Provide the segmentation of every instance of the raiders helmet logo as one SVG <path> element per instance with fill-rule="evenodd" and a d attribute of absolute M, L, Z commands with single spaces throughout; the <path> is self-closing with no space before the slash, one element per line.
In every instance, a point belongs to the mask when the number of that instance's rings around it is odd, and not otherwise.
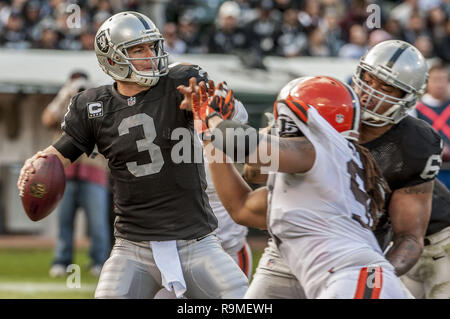
<path fill-rule="evenodd" d="M 97 36 L 96 41 L 97 47 L 98 47 L 100 51 L 106 54 L 109 50 L 109 46 L 108 41 L 104 30 Z"/>

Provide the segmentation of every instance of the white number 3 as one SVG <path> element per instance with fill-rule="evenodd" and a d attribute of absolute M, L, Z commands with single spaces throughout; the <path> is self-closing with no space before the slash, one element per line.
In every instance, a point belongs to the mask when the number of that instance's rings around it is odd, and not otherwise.
<path fill-rule="evenodd" d="M 426 165 L 423 171 L 420 176 L 423 179 L 430 179 L 437 175 L 440 169 L 442 162 L 440 155 L 436 154 L 429 156 Z"/>
<path fill-rule="evenodd" d="M 135 162 L 127 162 L 126 164 L 128 169 L 134 176 L 139 177 L 145 176 L 158 173 L 163 166 L 164 162 L 160 147 L 152 142 L 156 137 L 156 132 L 153 119 L 145 113 L 140 113 L 133 116 L 131 116 L 122 120 L 118 128 L 119 136 L 129 133 L 130 128 L 142 125 L 145 137 L 145 139 L 138 140 L 136 141 L 138 152 L 148 151 L 152 162 L 147 164 L 139 165 Z"/>

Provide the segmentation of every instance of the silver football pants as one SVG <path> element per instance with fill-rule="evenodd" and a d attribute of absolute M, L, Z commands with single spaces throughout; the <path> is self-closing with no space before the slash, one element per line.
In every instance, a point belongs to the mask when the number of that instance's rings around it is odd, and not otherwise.
<path fill-rule="evenodd" d="M 211 234 L 203 238 L 190 240 L 177 240 L 177 245 L 180 261 L 187 290 L 184 295 L 187 299 L 208 298 L 220 299 L 225 298 L 237 299 L 243 297 L 248 287 L 248 280 L 234 260 L 224 251 L 215 235 Z M 153 298 L 162 287 L 161 273 L 155 263 L 149 242 L 134 242 L 118 237 L 109 258 L 104 264 L 94 298 Z"/>
<path fill-rule="evenodd" d="M 295 277 L 286 263 L 280 256 L 278 249 L 272 239 L 270 238 L 262 256 L 261 257 L 253 279 L 245 296 L 246 299 L 305 299 L 306 297 L 303 289 L 296 277 Z"/>

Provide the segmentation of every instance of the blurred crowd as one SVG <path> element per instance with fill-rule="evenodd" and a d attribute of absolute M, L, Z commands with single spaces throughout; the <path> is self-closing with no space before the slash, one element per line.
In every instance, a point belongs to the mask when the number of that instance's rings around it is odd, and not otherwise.
<path fill-rule="evenodd" d="M 384 1 L 362 0 L 238 0 L 232 1 L 208 0 L 155 0 L 151 1 L 137 0 L 81 0 L 77 1 L 63 0 L 0 0 L 0 46 L 11 48 L 36 48 L 74 50 L 92 50 L 96 30 L 108 17 L 117 12 L 131 10 L 142 12 L 154 20 L 166 39 L 165 46 L 168 51 L 175 54 L 194 53 L 251 54 L 255 56 L 273 55 L 286 57 L 307 56 L 336 56 L 344 58 L 360 58 L 370 46 L 388 39 L 401 39 L 415 45 L 426 58 L 439 57 L 446 62 L 450 62 L 450 0 L 410 0 Z M 70 4 L 77 4 L 80 9 L 80 21 L 74 21 Z M 67 21 L 79 22 L 75 27 Z M 157 4 L 162 10 L 153 10 Z"/>

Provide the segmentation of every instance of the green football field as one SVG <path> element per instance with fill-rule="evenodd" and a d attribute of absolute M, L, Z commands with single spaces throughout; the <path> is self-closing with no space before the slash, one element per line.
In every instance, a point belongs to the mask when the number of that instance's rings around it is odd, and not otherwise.
<path fill-rule="evenodd" d="M 86 249 L 80 249 L 76 251 L 75 256 L 74 263 L 80 266 L 80 274 L 78 283 L 75 278 L 75 272 L 69 273 L 67 278 L 51 278 L 48 274 L 53 255 L 53 249 L 10 249 L 0 248 L 0 299 L 26 299 L 31 298 L 48 299 L 80 299 L 93 298 L 98 279 L 88 273 L 89 258 Z M 261 255 L 261 251 L 256 251 L 253 248 L 253 269 L 255 269 Z"/>

